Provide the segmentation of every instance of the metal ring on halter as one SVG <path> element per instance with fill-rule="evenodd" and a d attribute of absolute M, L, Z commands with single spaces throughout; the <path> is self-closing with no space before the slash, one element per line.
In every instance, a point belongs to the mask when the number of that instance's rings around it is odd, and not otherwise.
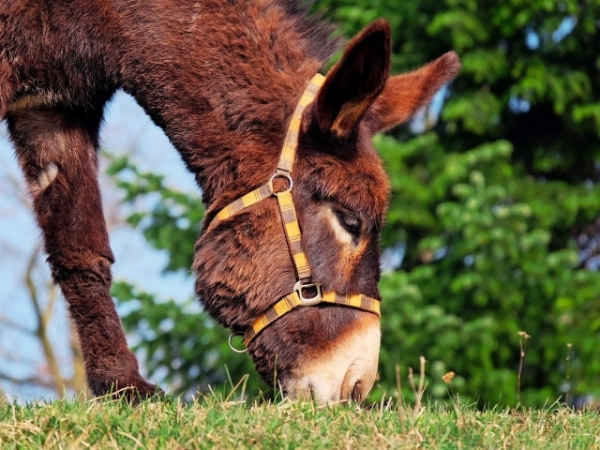
<path fill-rule="evenodd" d="M 303 284 L 301 280 L 298 280 L 295 285 L 293 289 L 298 295 L 300 302 L 301 306 L 312 306 L 318 304 L 322 301 L 322 289 L 320 283 L 309 283 Z M 310 289 L 312 288 L 316 290 L 315 296 L 310 297 L 304 297 L 303 289 Z"/>
<path fill-rule="evenodd" d="M 229 337 L 228 342 L 230 349 L 236 353 L 242 354 L 247 352 L 248 350 L 248 348 L 246 348 L 242 350 L 240 350 L 234 347 L 232 343 L 232 338 L 236 336 L 244 336 L 239 334 L 233 333 L 231 333 Z"/>
<path fill-rule="evenodd" d="M 283 178 L 287 179 L 288 183 L 288 188 L 282 191 L 274 192 L 274 195 L 278 195 L 279 193 L 286 192 L 291 192 L 291 191 L 293 187 L 293 181 L 291 177 L 291 174 L 283 172 L 278 170 L 277 172 L 273 174 L 269 181 L 271 183 L 273 183 L 274 179 L 277 178 Z"/>

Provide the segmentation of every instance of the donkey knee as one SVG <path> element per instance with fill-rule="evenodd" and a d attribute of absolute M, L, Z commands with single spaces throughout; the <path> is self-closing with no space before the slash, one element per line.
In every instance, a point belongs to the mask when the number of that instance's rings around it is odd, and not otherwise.
<path fill-rule="evenodd" d="M 114 259 L 103 256 L 86 254 L 69 254 L 69 251 L 62 255 L 51 255 L 47 258 L 52 270 L 53 279 L 60 285 L 68 300 L 78 298 L 78 286 L 96 286 L 102 288 L 110 287 L 112 279 L 111 265 Z M 76 294 L 71 296 L 69 293 Z"/>

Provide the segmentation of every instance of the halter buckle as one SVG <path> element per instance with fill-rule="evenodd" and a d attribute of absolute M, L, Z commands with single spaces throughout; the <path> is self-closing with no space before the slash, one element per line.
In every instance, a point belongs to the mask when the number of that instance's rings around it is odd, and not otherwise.
<path fill-rule="evenodd" d="M 278 178 L 283 178 L 287 180 L 288 187 L 282 191 L 274 192 L 274 196 L 284 192 L 291 192 L 291 191 L 293 187 L 293 181 L 289 172 L 286 172 L 281 170 L 277 170 L 271 177 L 269 181 L 272 184 L 275 179 Z"/>
<path fill-rule="evenodd" d="M 309 283 L 303 284 L 301 280 L 298 280 L 295 285 L 293 289 L 298 295 L 300 302 L 300 306 L 312 306 L 317 304 L 322 301 L 322 288 L 320 283 Z M 317 293 L 311 297 L 304 297 L 304 290 L 310 290 L 314 289 Z"/>

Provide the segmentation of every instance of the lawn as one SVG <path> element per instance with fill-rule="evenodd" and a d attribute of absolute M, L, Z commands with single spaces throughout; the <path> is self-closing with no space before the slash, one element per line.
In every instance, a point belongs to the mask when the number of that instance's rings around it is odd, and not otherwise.
<path fill-rule="evenodd" d="M 412 407 L 387 404 L 364 406 L 320 406 L 312 403 L 231 401 L 215 395 L 207 395 L 188 404 L 169 398 L 132 407 L 124 403 L 105 400 L 61 401 L 23 405 L 0 402 L 0 448 L 143 448 L 292 449 L 365 449 L 369 448 L 420 449 L 510 448 L 515 449 L 600 449 L 600 415 L 596 412 L 575 412 L 559 407 L 540 410 L 518 409 L 500 409 L 481 411 L 466 405 Z"/>

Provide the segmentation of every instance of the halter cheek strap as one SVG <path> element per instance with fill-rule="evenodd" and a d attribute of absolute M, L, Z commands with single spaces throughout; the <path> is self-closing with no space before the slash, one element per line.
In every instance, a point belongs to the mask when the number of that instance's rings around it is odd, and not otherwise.
<path fill-rule="evenodd" d="M 305 90 L 292 116 L 288 129 L 276 171 L 267 183 L 232 202 L 220 211 L 208 226 L 207 231 L 241 211 L 274 195 L 277 199 L 280 215 L 297 280 L 292 292 L 277 302 L 260 315 L 244 333 L 244 340 L 247 347 L 255 336 L 273 322 L 299 306 L 312 306 L 322 302 L 347 306 L 373 313 L 380 317 L 380 302 L 376 299 L 361 294 L 345 295 L 330 291 L 323 292 L 320 283 L 313 283 L 310 266 L 301 245 L 301 234 L 292 194 L 293 180 L 291 174 L 295 160 L 303 112 L 316 96 L 325 79 L 322 75 L 316 73 Z M 275 191 L 273 183 L 278 177 L 287 180 L 287 188 L 282 191 Z"/>

